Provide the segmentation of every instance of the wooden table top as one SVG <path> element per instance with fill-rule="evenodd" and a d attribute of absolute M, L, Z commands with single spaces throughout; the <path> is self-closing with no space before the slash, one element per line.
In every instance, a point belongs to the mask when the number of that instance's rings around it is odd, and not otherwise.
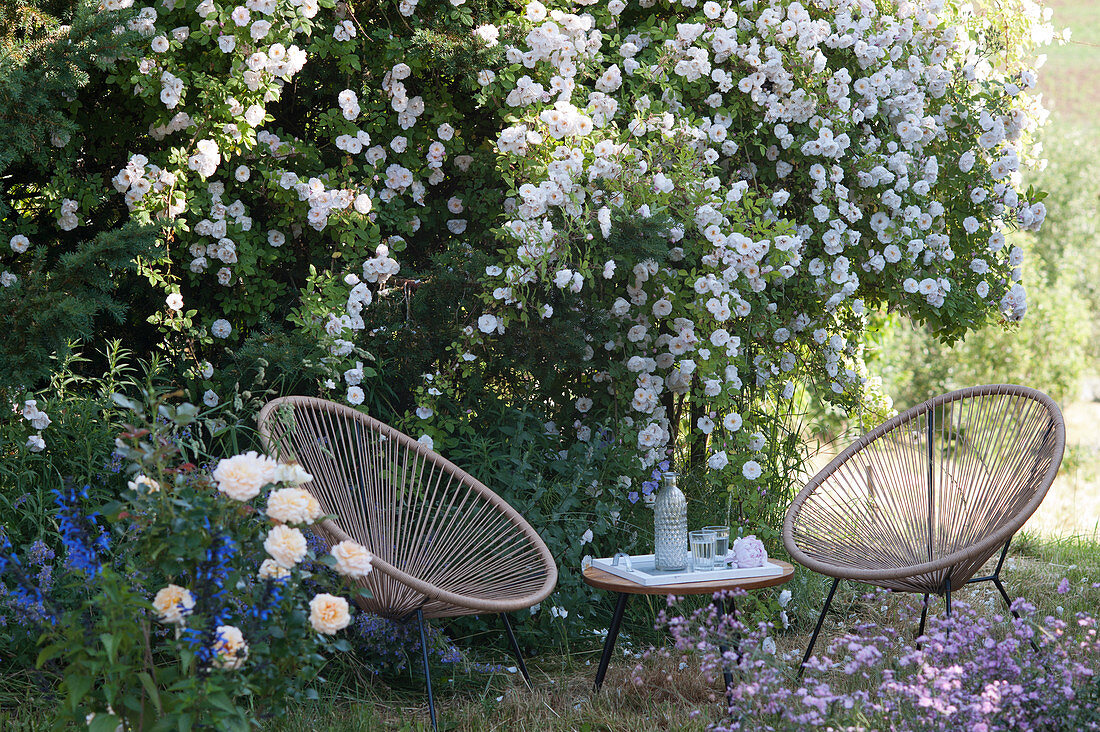
<path fill-rule="evenodd" d="M 725 590 L 741 589 L 748 590 L 775 586 L 784 584 L 790 580 L 794 572 L 794 566 L 787 562 L 769 557 L 769 561 L 782 567 L 784 571 L 781 575 L 736 579 L 728 579 L 677 584 L 659 585 L 644 585 L 630 581 L 594 567 L 589 567 L 583 571 L 583 580 L 591 586 L 614 592 L 630 594 L 661 595 L 673 594 L 678 595 L 711 594 Z"/>

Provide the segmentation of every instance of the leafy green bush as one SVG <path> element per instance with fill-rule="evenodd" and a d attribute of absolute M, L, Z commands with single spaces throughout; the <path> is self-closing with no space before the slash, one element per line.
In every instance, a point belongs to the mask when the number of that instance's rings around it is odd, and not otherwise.
<path fill-rule="evenodd" d="M 1097 248 L 1100 217 L 1100 184 L 1095 175 L 1100 155 L 1088 142 L 1094 135 L 1092 129 L 1059 122 L 1042 138 L 1048 165 L 1028 177 L 1048 194 L 1044 201 L 1049 212 L 1043 229 L 1018 243 L 1028 250 L 1029 272 L 1033 297 L 1028 317 L 1016 326 L 993 322 L 967 335 L 963 341 L 949 348 L 902 317 L 890 317 L 871 339 L 872 369 L 886 380 L 886 391 L 905 407 L 952 388 L 983 383 L 1015 382 L 1048 391 L 1060 403 L 1074 398 L 1081 374 L 1100 365 L 1100 255 Z"/>
<path fill-rule="evenodd" d="M 1055 307 L 1060 306 L 1067 297 L 1071 299 L 1076 325 L 1087 341 L 1087 353 L 1094 369 L 1100 361 L 1100 248 L 1100 182 L 1095 173 L 1100 167 L 1100 152 L 1091 142 L 1096 136 L 1097 127 L 1074 127 L 1059 121 L 1044 138 L 1044 150 L 1049 163 L 1043 171 L 1034 176 L 1036 185 L 1047 189 L 1048 223 L 1036 237 L 1032 249 L 1036 275 L 1051 283 L 1064 283 L 1072 294 L 1055 287 Z"/>
<path fill-rule="evenodd" d="M 115 341 L 96 359 L 106 364 L 104 374 L 94 377 L 80 376 L 80 370 L 88 361 L 79 350 L 72 350 L 63 361 L 51 364 L 53 374 L 47 387 L 36 393 L 24 393 L 18 404 L 20 410 L 15 419 L 0 420 L 0 442 L 3 458 L 0 462 L 0 514 L 9 538 L 18 546 L 40 539 L 46 540 L 53 549 L 59 549 L 56 524 L 52 521 L 53 491 L 61 489 L 67 479 L 81 485 L 94 485 L 95 499 L 105 501 L 123 487 L 122 461 L 115 453 L 114 440 L 126 416 L 111 399 L 111 392 L 132 389 L 137 371 L 130 352 Z M 28 411 L 26 400 L 30 400 L 48 423 L 43 429 L 37 429 L 25 415 Z"/>
<path fill-rule="evenodd" d="M 20 388 L 37 389 L 50 377 L 51 357 L 64 358 L 71 342 L 81 340 L 103 347 L 103 334 L 142 333 L 146 297 L 135 291 L 140 263 L 155 255 L 159 225 L 130 218 L 126 207 L 106 189 L 114 163 L 134 138 L 138 121 L 113 108 L 119 93 L 103 82 L 107 60 L 136 52 L 137 32 L 114 33 L 115 26 L 126 21 L 127 13 L 101 12 L 96 2 L 82 0 L 71 3 L 19 3 L 12 8 L 14 25 L 0 24 L 0 116 L 5 122 L 0 128 L 0 230 L 4 235 L 3 279 L 0 296 L 0 396 Z M 144 355 L 151 352 L 153 343 L 128 340 L 128 345 Z"/>
<path fill-rule="evenodd" d="M 904 317 L 887 318 L 869 351 L 872 369 L 883 378 L 885 391 L 893 397 L 899 408 L 908 407 L 951 389 L 989 383 L 1018 383 L 1045 391 L 1057 401 L 1064 402 L 1075 397 L 1081 375 L 1093 359 L 1090 321 L 1084 315 L 1091 311 L 1087 295 L 1076 283 L 1078 272 L 1067 263 L 1056 271 L 1051 282 L 1037 277 L 1031 287 L 1034 297 L 1026 319 L 1017 324 L 993 323 L 969 333 L 963 340 L 948 346 Z M 1045 239 L 1032 245 L 1038 250 L 1045 244 Z M 1094 254 L 1090 260 L 1100 261 Z"/>

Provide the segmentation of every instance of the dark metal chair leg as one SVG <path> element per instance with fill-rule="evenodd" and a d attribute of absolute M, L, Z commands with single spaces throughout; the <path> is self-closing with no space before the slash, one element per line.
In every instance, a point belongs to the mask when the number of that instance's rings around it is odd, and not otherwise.
<path fill-rule="evenodd" d="M 500 613 L 512 651 L 516 659 L 519 670 L 526 682 L 530 685 L 530 678 L 527 670 L 511 624 L 507 613 Z"/>
<path fill-rule="evenodd" d="M 1019 619 L 1020 617 L 1018 613 L 1013 609 L 1011 600 L 1004 586 L 999 577 L 994 577 L 993 581 L 999 592 L 1006 604 L 1006 606 L 1015 619 Z"/>
<path fill-rule="evenodd" d="M 416 614 L 421 643 L 428 699 L 430 717 L 433 730 L 437 730 L 437 726 L 430 672 L 429 661 L 429 655 L 425 628 L 425 624 L 422 609 L 418 608 Z"/>
<path fill-rule="evenodd" d="M 991 575 L 973 578 L 968 580 L 967 584 L 987 581 L 991 581 L 995 584 L 1009 611 L 1015 619 L 1019 620 L 1020 616 L 1012 607 L 1012 602 L 1000 578 L 1000 573 L 1005 563 L 1012 537 L 1005 543 L 994 571 Z M 1035 651 L 1039 651 L 1039 647 L 1032 637 L 1030 644 Z"/>
<path fill-rule="evenodd" d="M 950 577 L 949 575 L 945 577 L 945 594 L 946 612 L 946 616 L 949 620 L 951 617 L 951 586 Z"/>
<path fill-rule="evenodd" d="M 596 692 L 601 688 L 618 635 L 622 619 L 629 597 L 629 593 L 619 593 L 616 606 L 606 640 L 594 683 L 594 688 Z"/>
<path fill-rule="evenodd" d="M 822 627 L 824 619 L 839 583 L 840 578 L 834 578 L 834 580 L 826 600 L 820 614 L 803 659 L 799 667 L 797 675 L 801 677 L 804 671 L 805 666 L 811 655 L 820 631 Z"/>
<path fill-rule="evenodd" d="M 921 616 L 918 630 L 916 638 L 918 638 L 923 635 L 926 622 L 929 600 L 929 593 L 925 593 L 923 597 L 923 604 Z"/>
<path fill-rule="evenodd" d="M 717 619 L 720 621 L 726 613 L 736 620 L 736 609 L 733 598 L 723 599 L 717 596 L 713 601 L 717 611 Z M 725 661 L 725 655 L 729 649 L 724 645 L 719 643 L 719 649 L 723 659 L 723 678 L 728 702 L 732 707 L 731 689 L 733 682 L 732 670 Z M 739 637 L 735 636 L 733 640 L 735 647 L 739 646 Z M 735 664 L 740 660 L 736 656 L 738 651 L 735 651 Z M 724 606 L 727 601 L 729 604 L 728 611 Z"/>
<path fill-rule="evenodd" d="M 1013 617 L 1018 620 L 1020 619 L 1020 615 L 1013 609 L 1010 598 L 1004 586 L 999 577 L 995 575 L 992 579 L 994 583 L 1001 595 Z M 1041 650 L 1033 637 L 1029 642 L 1033 650 L 1037 652 Z"/>

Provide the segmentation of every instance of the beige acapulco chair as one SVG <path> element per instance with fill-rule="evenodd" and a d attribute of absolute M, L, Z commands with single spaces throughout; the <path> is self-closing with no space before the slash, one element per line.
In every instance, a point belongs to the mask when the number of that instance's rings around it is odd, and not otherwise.
<path fill-rule="evenodd" d="M 359 582 L 372 596 L 355 598 L 362 610 L 404 622 L 415 616 L 419 627 L 432 725 L 436 726 L 424 625 L 425 619 L 487 613 L 499 614 L 521 673 L 530 680 L 507 613 L 531 607 L 548 596 L 557 582 L 557 567 L 545 543 L 521 515 L 482 483 L 414 439 L 351 407 L 311 397 L 292 396 L 275 399 L 264 406 L 258 417 L 260 435 L 268 453 L 284 460 L 297 460 L 314 478 L 308 487 L 326 512 L 339 518 L 320 523 L 318 532 L 329 545 L 351 539 L 373 552 L 373 571 Z"/>
<path fill-rule="evenodd" d="M 1012 537 L 1038 507 L 1057 474 L 1065 446 L 1065 425 L 1059 409 L 1050 397 L 1026 386 L 988 385 L 958 390 L 926 401 L 885 422 L 852 444 L 809 481 L 789 507 L 783 526 L 783 543 L 796 562 L 834 579 L 798 672 L 805 668 L 840 580 L 848 579 L 899 591 L 923 593 L 925 600 L 917 636 L 923 635 L 929 594 L 945 595 L 947 616 L 951 613 L 951 590 L 973 582 L 992 581 L 1011 610 L 1011 602 L 999 575 Z M 996 569 L 989 576 L 973 577 L 1000 548 Z"/>

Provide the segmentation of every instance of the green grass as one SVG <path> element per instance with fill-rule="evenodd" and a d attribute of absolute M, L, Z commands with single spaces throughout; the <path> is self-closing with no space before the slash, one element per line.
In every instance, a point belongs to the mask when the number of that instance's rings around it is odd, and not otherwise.
<path fill-rule="evenodd" d="M 512 730 L 616 732 L 620 730 L 694 730 L 721 719 L 721 684 L 706 685 L 695 668 L 680 669 L 663 660 L 647 660 L 641 667 L 642 685 L 636 686 L 630 680 L 638 660 L 616 653 L 601 694 L 593 694 L 591 686 L 598 655 L 591 650 L 570 655 L 547 655 L 529 661 L 534 687 L 528 690 L 519 676 L 462 676 L 437 682 L 436 704 L 442 730 Z M 1100 591 L 1091 585 L 1100 581 L 1100 544 L 1094 539 L 1072 537 L 1053 540 L 1031 533 L 1021 533 L 1014 542 L 1002 576 L 1011 597 L 1022 596 L 1037 606 L 1037 616 L 1056 615 L 1068 618 L 1079 612 L 1097 613 Z M 422 680 L 405 678 L 395 685 L 365 678 L 354 680 L 346 676 L 332 682 L 324 701 L 297 709 L 288 718 L 264 728 L 273 732 L 289 732 L 304 729 L 333 732 L 384 729 L 408 731 L 427 729 L 427 711 Z M 872 588 L 845 582 L 835 599 L 817 647 L 865 622 L 898 627 L 900 616 L 912 618 L 920 596 L 898 593 L 868 601 L 865 596 Z M 777 632 L 777 645 L 793 670 L 803 652 L 828 585 L 826 578 L 801 570 L 791 611 L 792 629 Z M 955 600 L 972 604 L 981 614 L 1004 614 L 1004 605 L 991 582 L 965 587 L 954 594 Z M 1061 596 L 1055 589 L 1063 577 L 1070 581 L 1070 591 Z M 935 598 L 930 612 L 943 613 L 942 599 Z"/>
<path fill-rule="evenodd" d="M 1053 9 L 1052 22 L 1056 29 L 1068 27 L 1071 31 L 1071 42 L 1065 45 L 1054 45 L 1045 50 L 1049 59 L 1040 72 L 1040 85 L 1049 108 L 1053 109 L 1055 125 L 1082 126 L 1094 129 L 1097 125 L 1096 114 L 1100 109 L 1100 80 L 1096 73 L 1100 59 L 1100 4 L 1090 0 L 1048 0 L 1047 5 Z"/>

